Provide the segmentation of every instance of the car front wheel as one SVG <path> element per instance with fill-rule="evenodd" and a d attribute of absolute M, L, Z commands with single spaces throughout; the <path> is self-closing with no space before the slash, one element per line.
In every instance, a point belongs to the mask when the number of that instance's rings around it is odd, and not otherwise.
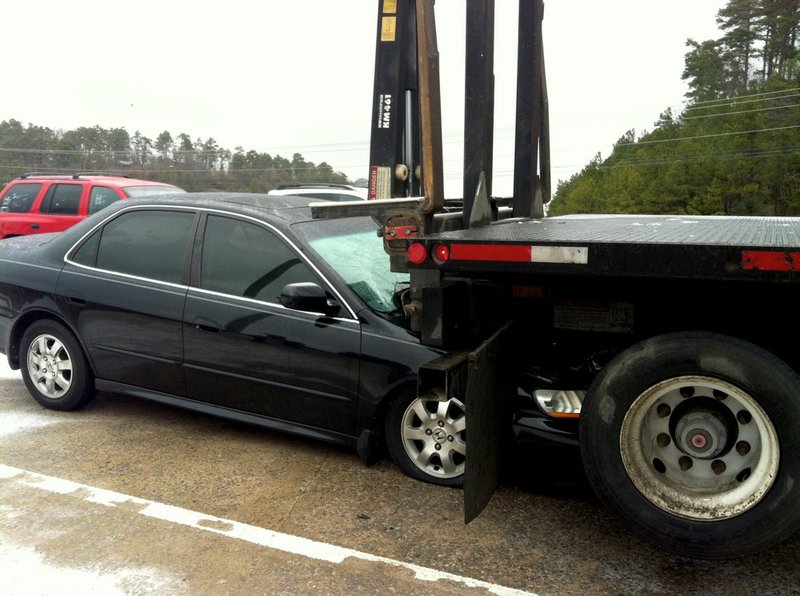
<path fill-rule="evenodd" d="M 81 347 L 70 331 L 56 321 L 42 320 L 34 323 L 24 332 L 21 342 L 21 372 L 27 389 L 37 402 L 47 408 L 64 411 L 76 409 L 88 403 L 95 395 L 92 375 Z"/>
<path fill-rule="evenodd" d="M 466 457 L 466 418 L 464 404 L 458 399 L 433 391 L 418 397 L 409 391 L 391 404 L 387 414 L 385 431 L 388 450 L 394 462 L 408 475 L 419 480 L 441 485 L 458 487 L 463 486 Z"/>

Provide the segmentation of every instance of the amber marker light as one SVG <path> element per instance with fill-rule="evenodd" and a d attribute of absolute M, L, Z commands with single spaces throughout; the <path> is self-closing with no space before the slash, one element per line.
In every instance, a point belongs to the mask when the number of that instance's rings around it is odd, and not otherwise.
<path fill-rule="evenodd" d="M 582 390 L 535 390 L 534 397 L 542 411 L 547 415 L 554 418 L 579 418 L 586 391 Z"/>

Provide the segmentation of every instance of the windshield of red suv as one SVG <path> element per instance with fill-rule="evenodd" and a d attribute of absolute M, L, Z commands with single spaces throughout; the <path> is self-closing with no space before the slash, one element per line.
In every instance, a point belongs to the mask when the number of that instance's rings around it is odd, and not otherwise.
<path fill-rule="evenodd" d="M 185 193 L 186 191 L 178 187 L 170 186 L 145 185 L 143 186 L 127 186 L 122 189 L 129 198 L 133 198 L 149 196 L 156 196 L 179 193 Z"/>

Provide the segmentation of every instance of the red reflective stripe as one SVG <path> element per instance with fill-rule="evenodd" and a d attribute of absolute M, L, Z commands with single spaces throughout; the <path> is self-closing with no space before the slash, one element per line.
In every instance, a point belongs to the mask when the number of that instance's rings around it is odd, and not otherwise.
<path fill-rule="evenodd" d="M 800 271 L 800 252 L 776 251 L 742 251 L 742 267 L 746 270 L 779 271 Z"/>
<path fill-rule="evenodd" d="M 461 244 L 452 244 L 450 247 L 450 260 L 487 261 L 526 262 L 531 262 L 531 245 L 496 245 L 474 244 L 465 245 Z"/>

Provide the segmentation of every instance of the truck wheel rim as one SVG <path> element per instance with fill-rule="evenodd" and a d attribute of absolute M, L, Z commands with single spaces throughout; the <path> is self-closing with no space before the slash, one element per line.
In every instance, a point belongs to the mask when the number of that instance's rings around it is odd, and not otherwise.
<path fill-rule="evenodd" d="M 37 390 L 44 396 L 50 399 L 58 399 L 64 396 L 70 389 L 72 380 L 72 361 L 66 347 L 57 337 L 47 334 L 36 336 L 29 346 L 27 356 L 27 366 L 30 377 Z"/>
<path fill-rule="evenodd" d="M 644 497 L 665 511 L 681 517 L 696 520 L 720 520 L 737 516 L 754 507 L 770 489 L 776 477 L 779 463 L 779 445 L 775 429 L 766 413 L 750 395 L 727 382 L 704 376 L 682 376 L 666 380 L 646 390 L 633 403 L 624 418 L 620 434 L 620 451 L 623 463 L 631 480 Z"/>
<path fill-rule="evenodd" d="M 404 449 L 412 463 L 424 473 L 442 479 L 458 477 L 464 473 L 466 449 L 466 421 L 464 404 L 456 398 L 446 398 L 434 394 L 415 399 L 409 404 L 402 418 L 401 435 Z"/>

